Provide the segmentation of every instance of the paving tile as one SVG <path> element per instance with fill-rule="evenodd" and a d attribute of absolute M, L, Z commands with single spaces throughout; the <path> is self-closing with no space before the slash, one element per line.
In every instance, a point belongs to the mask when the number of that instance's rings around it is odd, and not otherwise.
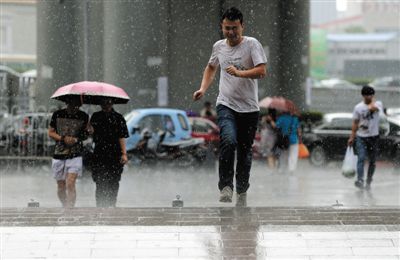
<path fill-rule="evenodd" d="M 48 250 L 51 242 L 47 241 L 26 242 L 23 243 L 19 242 L 21 241 L 18 241 L 14 242 L 9 242 L 2 244 L 1 248 L 2 252 L 4 250 L 22 250 L 20 249 L 29 250 Z"/>
<path fill-rule="evenodd" d="M 346 239 L 347 237 L 346 233 L 344 232 L 302 232 L 298 234 L 305 239 Z"/>
<path fill-rule="evenodd" d="M 105 249 L 101 249 L 95 248 L 97 249 L 92 249 L 91 257 L 94 258 L 116 258 L 139 257 L 177 257 L 178 255 L 178 249 L 176 248 L 160 248 L 156 250 L 152 250 L 137 248 L 133 249 L 113 250 Z"/>
<path fill-rule="evenodd" d="M 267 240 L 263 240 L 259 242 L 259 245 L 264 247 L 275 248 L 287 248 L 288 250 L 291 248 L 303 248 L 307 247 L 307 243 L 306 240 L 299 238 L 301 239 L 287 239 Z"/>
<path fill-rule="evenodd" d="M 311 255 L 310 260 L 399 260 L 399 258 L 395 256 L 327 256 L 312 256 Z"/>
<path fill-rule="evenodd" d="M 142 241 L 141 240 L 137 241 L 137 248 L 191 248 L 219 248 L 223 245 L 222 244 L 221 240 L 215 240 L 209 239 L 211 240 L 192 240 L 184 241 L 180 240 L 176 241 L 166 240 Z"/>
<path fill-rule="evenodd" d="M 206 248 L 179 248 L 179 257 L 206 257 L 210 259 L 216 258 L 214 257 L 220 258 L 222 257 L 222 253 L 220 249 Z"/>
<path fill-rule="evenodd" d="M 388 239 L 381 240 L 379 239 L 371 240 L 369 239 L 357 240 L 341 239 L 343 240 L 333 239 L 334 240 L 328 239 L 319 240 L 306 240 L 307 247 L 388 247 L 393 246 L 392 240 Z"/>
<path fill-rule="evenodd" d="M 348 238 L 353 239 L 359 239 L 357 238 L 366 239 L 393 239 L 400 238 L 400 232 L 396 232 L 396 231 L 391 232 L 387 231 L 388 232 L 348 232 L 346 233 Z"/>
<path fill-rule="evenodd" d="M 207 257 L 186 257 L 182 256 L 166 257 L 164 257 L 163 255 L 162 260 L 199 260 L 210 260 L 210 259 L 207 255 Z M 138 257 L 136 256 L 132 259 L 135 260 L 160 260 L 160 257 Z M 223 260 L 222 256 L 220 257 L 214 257 L 211 259 L 215 260 Z M 126 258 L 129 259 L 131 258 Z"/>
<path fill-rule="evenodd" d="M 291 257 L 285 256 L 266 256 L 265 260 L 310 260 L 310 257 L 308 256 L 289 256 Z"/>
<path fill-rule="evenodd" d="M 287 249 L 289 248 L 273 248 L 267 247 L 265 248 L 266 252 L 266 255 L 271 256 L 313 256 L 311 255 L 318 256 L 346 256 L 353 255 L 353 253 L 350 247 L 348 248 L 339 247 L 335 248 L 290 248 L 290 250 Z"/>
<path fill-rule="evenodd" d="M 36 258 L 47 258 L 48 254 L 48 249 L 41 249 L 43 250 L 35 249 L 31 249 L 21 250 L 21 248 L 17 249 L 3 250 L 1 250 L 1 259 L 16 258 L 25 258 L 29 259 Z"/>
<path fill-rule="evenodd" d="M 398 247 L 352 247 L 352 248 L 354 255 L 363 256 L 400 256 L 400 248 Z"/>
<path fill-rule="evenodd" d="M 206 240 L 210 239 L 215 240 L 220 240 L 221 238 L 221 233 L 212 232 L 210 233 L 180 233 L 179 236 L 179 240 L 185 241 L 192 240 Z"/>
<path fill-rule="evenodd" d="M 178 240 L 179 238 L 179 233 L 139 233 L 133 232 L 135 233 L 111 233 L 105 234 L 101 233 L 97 234 L 94 235 L 94 240 L 96 241 L 107 240 L 105 241 L 116 240 L 157 240 L 161 239 L 170 240 Z"/>

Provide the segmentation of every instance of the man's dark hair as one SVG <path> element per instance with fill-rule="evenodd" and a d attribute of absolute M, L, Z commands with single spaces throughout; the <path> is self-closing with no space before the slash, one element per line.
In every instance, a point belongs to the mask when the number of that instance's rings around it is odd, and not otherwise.
<path fill-rule="evenodd" d="M 240 10 L 235 7 L 230 7 L 232 8 L 227 9 L 223 14 L 220 22 L 222 23 L 225 18 L 231 21 L 241 20 L 240 21 L 241 25 L 243 22 L 243 15 Z"/>
<path fill-rule="evenodd" d="M 364 97 L 364 95 L 374 95 L 375 93 L 375 92 L 374 88 L 368 85 L 367 85 L 363 86 L 363 87 L 361 91 L 361 93 Z"/>

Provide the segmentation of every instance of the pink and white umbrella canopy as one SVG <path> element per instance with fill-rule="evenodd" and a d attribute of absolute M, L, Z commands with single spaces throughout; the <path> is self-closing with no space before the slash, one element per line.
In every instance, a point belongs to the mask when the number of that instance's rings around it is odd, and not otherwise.
<path fill-rule="evenodd" d="M 73 96 L 79 96 L 84 104 L 101 104 L 101 101 L 107 98 L 111 98 L 115 104 L 124 104 L 128 102 L 130 98 L 126 92 L 122 88 L 106 83 L 102 82 L 88 81 L 84 81 L 80 82 L 74 83 L 58 88 L 51 98 L 63 101 L 66 101 Z"/>
<path fill-rule="evenodd" d="M 291 100 L 281 97 L 267 97 L 259 101 L 259 106 L 262 107 L 269 109 L 275 109 L 282 112 L 288 112 L 295 115 L 300 115 L 300 111 L 299 110 L 296 106 Z"/>

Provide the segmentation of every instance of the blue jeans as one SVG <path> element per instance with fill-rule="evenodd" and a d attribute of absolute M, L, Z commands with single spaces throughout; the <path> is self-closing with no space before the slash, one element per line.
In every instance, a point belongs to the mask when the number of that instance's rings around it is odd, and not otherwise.
<path fill-rule="evenodd" d="M 371 183 L 372 179 L 376 166 L 376 157 L 378 149 L 378 142 L 379 136 L 369 137 L 362 137 L 356 136 L 356 152 L 358 156 L 357 167 L 357 180 L 362 181 L 364 180 L 364 163 L 368 155 L 369 159 L 369 163 L 367 177 L 367 183 Z"/>
<path fill-rule="evenodd" d="M 219 105 L 215 108 L 217 109 L 218 123 L 220 130 L 220 143 L 219 166 L 219 180 L 218 187 L 221 191 L 226 186 L 233 188 L 235 152 L 236 151 L 237 160 L 236 169 L 236 190 L 238 194 L 246 192 L 249 187 L 249 181 L 252 158 L 252 147 L 258 123 L 259 112 L 239 113 L 223 105 Z"/>

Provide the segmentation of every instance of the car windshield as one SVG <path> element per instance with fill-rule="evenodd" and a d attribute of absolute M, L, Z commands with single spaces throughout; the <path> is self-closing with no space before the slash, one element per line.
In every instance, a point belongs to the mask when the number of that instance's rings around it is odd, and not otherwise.
<path fill-rule="evenodd" d="M 124 117 L 126 121 L 127 122 L 128 122 L 133 118 L 139 115 L 139 112 L 135 111 L 132 111 L 130 112 L 125 115 L 124 116 Z"/>

